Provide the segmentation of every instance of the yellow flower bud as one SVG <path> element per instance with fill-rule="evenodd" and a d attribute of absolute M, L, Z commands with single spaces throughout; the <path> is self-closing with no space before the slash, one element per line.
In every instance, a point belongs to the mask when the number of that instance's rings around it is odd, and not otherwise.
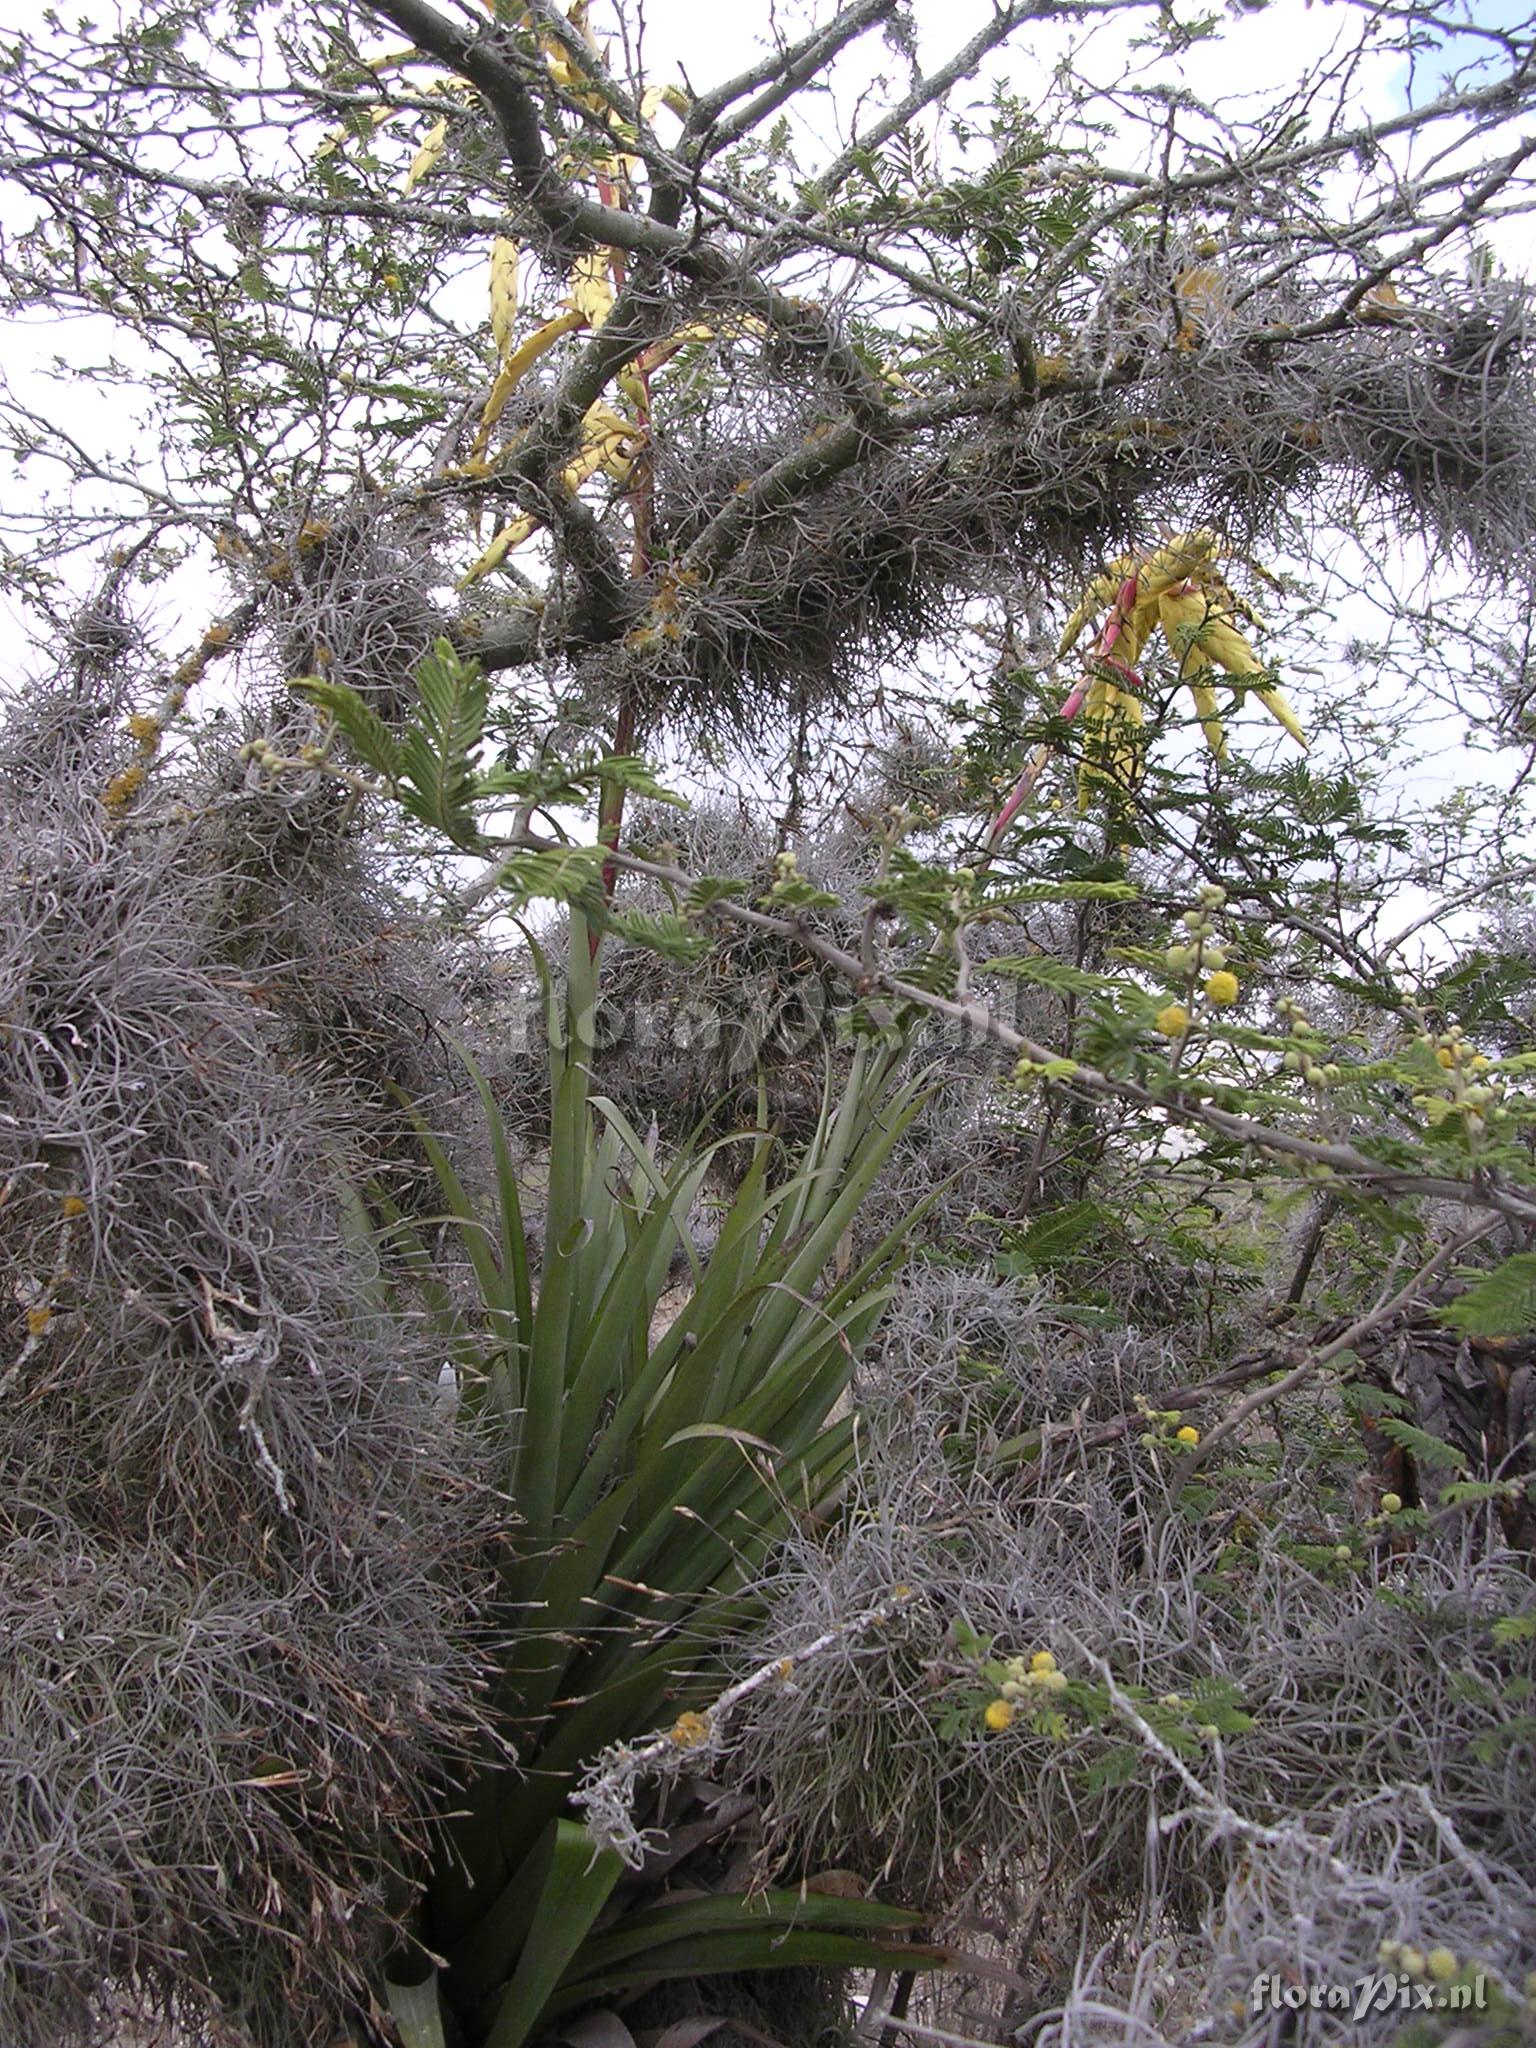
<path fill-rule="evenodd" d="M 986 1727 L 993 1732 L 1002 1732 L 1010 1727 L 1015 1717 L 1016 1709 L 1010 1700 L 999 1698 L 991 1701 L 986 1708 L 983 1716 Z"/>
<path fill-rule="evenodd" d="M 1399 1950 L 1398 1961 L 1401 1969 L 1410 1976 L 1422 1976 L 1425 1969 L 1425 1958 L 1421 1951 L 1409 1946 L 1404 1946 Z"/>
<path fill-rule="evenodd" d="M 1380 1505 L 1383 1513 L 1393 1515 L 1401 1511 L 1403 1504 L 1402 1498 L 1397 1492 L 1387 1491 L 1381 1497 Z"/>
<path fill-rule="evenodd" d="M 1455 1976 L 1459 1968 L 1458 1958 L 1452 1950 L 1443 1946 L 1437 1946 L 1426 1953 L 1425 1962 L 1426 1971 L 1430 1978 L 1436 1981 L 1444 1982 Z"/>
<path fill-rule="evenodd" d="M 1159 1012 L 1154 1021 L 1157 1032 L 1170 1039 L 1180 1038 L 1187 1030 L 1189 1023 L 1189 1013 L 1183 1005 L 1171 1002 Z"/>
<path fill-rule="evenodd" d="M 1237 978 L 1231 971 L 1221 970 L 1210 975 L 1205 984 L 1204 993 L 1207 1001 L 1216 1007 L 1227 1007 L 1236 1003 L 1239 997 L 1240 990 Z"/>
<path fill-rule="evenodd" d="M 1030 1662 L 1030 1670 L 1037 1672 L 1051 1672 L 1057 1669 L 1057 1660 L 1050 1650 L 1044 1649 L 1033 1653 Z"/>

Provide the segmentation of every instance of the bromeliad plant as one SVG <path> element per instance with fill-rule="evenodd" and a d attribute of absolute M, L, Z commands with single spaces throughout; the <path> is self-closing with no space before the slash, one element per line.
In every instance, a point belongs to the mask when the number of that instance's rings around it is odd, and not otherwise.
<path fill-rule="evenodd" d="M 855 1361 L 882 1313 L 905 1225 L 839 1278 L 827 1270 L 865 1195 L 921 1103 L 918 1085 L 893 1086 L 890 1051 L 858 1045 L 840 1094 L 828 1085 L 819 1124 L 802 1157 L 785 1170 L 777 1142 L 763 1130 L 684 1154 L 664 1170 L 615 1106 L 590 1092 L 595 976 L 585 919 L 574 913 L 564 999 L 543 968 L 551 1043 L 552 1113 L 542 1264 L 535 1274 L 510 1144 L 489 1089 L 478 1076 L 496 1171 L 496 1214 L 483 1218 L 436 1141 L 423 1136 L 478 1287 L 473 1313 L 455 1307 L 420 1232 L 386 1204 L 376 1209 L 382 1248 L 438 1320 L 469 1425 L 490 1433 L 518 1519 L 500 1585 L 504 1639 L 496 1704 L 515 1762 L 487 1756 L 447 1819 L 419 1907 L 416 1954 L 396 1964 L 390 2000 L 406 2048 L 521 2048 L 557 2023 L 670 1978 L 798 1965 L 936 1967 L 945 1955 L 907 1938 L 918 1916 L 884 1903 L 794 1891 L 667 1896 L 595 1841 L 567 1803 L 584 1767 L 605 1750 L 673 1725 L 684 1742 L 719 1682 L 722 1637 L 750 1611 L 741 1590 L 781 1532 L 833 1495 L 854 1453 L 856 1420 L 838 1412 Z M 722 1144 L 744 1148 L 746 1167 L 707 1261 L 695 1255 L 686 1222 Z M 657 1333 L 657 1309 L 679 1246 L 691 1265 L 691 1295 L 668 1329 Z"/>

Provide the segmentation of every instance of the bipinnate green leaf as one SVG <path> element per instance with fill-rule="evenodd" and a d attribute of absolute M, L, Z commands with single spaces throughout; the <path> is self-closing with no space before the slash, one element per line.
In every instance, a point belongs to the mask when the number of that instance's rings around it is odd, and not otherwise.
<path fill-rule="evenodd" d="M 1494 1269 L 1476 1279 L 1461 1296 L 1439 1311 L 1439 1321 L 1467 1336 L 1480 1337 L 1526 1334 L 1536 1328 L 1536 1252 L 1517 1252 Z"/>
<path fill-rule="evenodd" d="M 419 703 L 399 745 L 402 802 L 411 815 L 441 831 L 457 845 L 472 846 L 477 838 L 471 809 L 477 790 L 475 756 L 483 739 L 490 685 L 476 664 L 464 660 L 446 638 L 439 638 L 415 670 Z"/>
<path fill-rule="evenodd" d="M 382 719 L 356 690 L 337 680 L 312 675 L 294 680 L 290 687 L 326 712 L 342 731 L 360 760 L 394 785 L 402 774 L 401 748 Z"/>

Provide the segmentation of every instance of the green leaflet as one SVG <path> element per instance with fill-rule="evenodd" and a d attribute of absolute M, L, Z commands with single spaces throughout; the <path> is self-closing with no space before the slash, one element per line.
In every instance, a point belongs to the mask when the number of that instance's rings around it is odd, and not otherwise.
<path fill-rule="evenodd" d="M 344 734 L 361 760 L 393 785 L 401 778 L 403 767 L 400 747 L 386 724 L 359 693 L 346 684 L 316 675 L 295 679 L 289 686 L 327 713 Z"/>
<path fill-rule="evenodd" d="M 1536 1329 L 1536 1252 L 1516 1253 L 1491 1271 L 1478 1277 L 1459 1298 L 1439 1311 L 1440 1322 L 1469 1336 L 1518 1335 Z"/>
<path fill-rule="evenodd" d="M 446 638 L 439 638 L 416 670 L 418 697 L 417 714 L 399 741 L 401 800 L 409 813 L 463 847 L 475 844 L 476 834 L 471 808 L 477 792 L 475 756 L 483 738 L 490 685 L 476 664 L 464 661 Z"/>

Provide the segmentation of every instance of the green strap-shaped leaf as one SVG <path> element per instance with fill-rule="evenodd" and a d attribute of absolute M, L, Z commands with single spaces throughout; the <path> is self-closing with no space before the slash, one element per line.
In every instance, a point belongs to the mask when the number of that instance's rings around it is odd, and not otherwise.
<path fill-rule="evenodd" d="M 584 1826 L 564 1819 L 555 1821 L 547 1839 L 547 1866 L 527 1874 L 534 1902 L 525 1937 L 485 2038 L 485 2048 L 522 2048 L 547 2014 L 549 2001 L 608 1898 L 624 1866 L 613 1850 L 599 1850 Z"/>
<path fill-rule="evenodd" d="M 402 2048 L 447 2048 L 438 1993 L 437 1972 L 433 1972 L 423 1983 L 412 1985 L 387 1983 L 386 1988 L 390 2011 L 401 2038 Z"/>

